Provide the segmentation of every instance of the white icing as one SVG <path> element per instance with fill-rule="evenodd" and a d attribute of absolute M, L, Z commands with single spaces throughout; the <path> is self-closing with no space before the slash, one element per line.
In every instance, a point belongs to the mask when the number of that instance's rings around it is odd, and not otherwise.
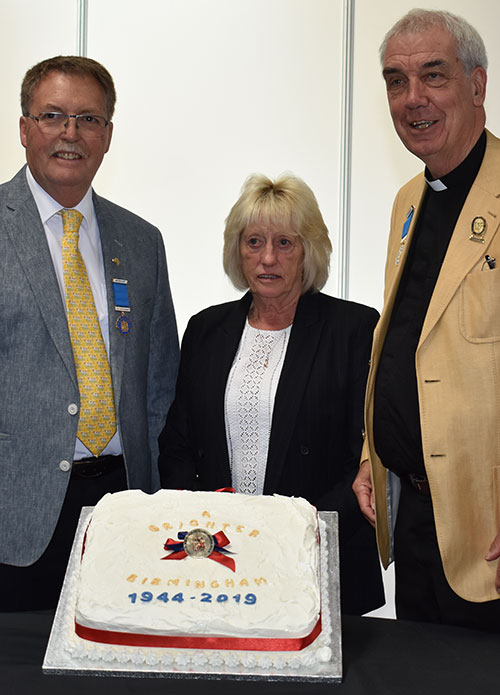
<path fill-rule="evenodd" d="M 320 602 L 316 511 L 303 499 L 278 496 L 252 496 L 222 493 L 161 490 L 152 496 L 138 491 L 127 491 L 105 496 L 95 508 L 88 531 L 81 567 L 81 580 L 76 612 L 77 622 L 87 627 L 143 634 L 289 638 L 302 637 L 310 633 L 318 619 Z M 178 529 L 206 528 L 208 522 L 216 524 L 208 529 L 214 534 L 223 529 L 230 542 L 228 546 L 236 565 L 235 572 L 210 558 L 187 558 L 169 561 L 162 559 L 171 553 L 162 548 L 168 537 L 177 540 Z M 153 593 L 153 601 L 141 601 L 142 592 Z M 247 593 L 257 597 L 253 605 L 245 604 Z M 168 595 L 167 603 L 158 599 L 165 591 Z M 207 594 L 211 594 L 211 602 L 201 601 Z M 228 596 L 224 602 L 217 602 L 217 596 Z M 171 599 L 182 594 L 182 602 Z M 132 593 L 138 594 L 133 603 L 130 597 Z M 163 523 L 175 528 L 165 529 Z M 178 585 L 168 584 L 174 579 Z"/>
<path fill-rule="evenodd" d="M 129 491 L 105 496 L 95 509 L 87 535 L 78 588 L 73 588 L 77 621 L 90 627 L 166 634 L 211 634 L 252 637 L 303 636 L 312 630 L 318 618 L 321 594 L 322 632 L 313 644 L 298 652 L 244 651 L 146 648 L 103 645 L 78 638 L 68 623 L 68 650 L 75 659 L 166 666 L 170 668 L 211 667 L 278 669 L 314 665 L 331 659 L 327 574 L 326 533 L 322 537 L 321 568 L 321 593 L 319 585 L 316 511 L 305 500 L 278 496 L 260 497 L 221 493 L 198 493 L 163 490 L 151 496 L 138 491 Z M 214 534 L 225 524 L 231 524 L 225 530 L 236 565 L 234 573 L 210 559 L 160 560 L 169 553 L 162 548 L 167 537 L 176 540 L 180 521 L 187 531 L 192 520 L 198 522 L 195 527 L 204 528 L 207 521 L 215 521 Z M 236 588 L 240 594 L 253 593 L 258 597 L 254 606 L 228 602 L 202 605 L 199 601 L 130 603 L 129 593 L 151 591 L 155 596 L 164 591 L 195 595 L 192 586 L 181 586 L 184 581 L 204 580 L 206 585 L 201 591 L 230 594 L 232 589 L 208 587 L 211 581 L 224 582 L 229 575 L 236 584 L 243 578 L 266 577 L 267 584 Z M 180 578 L 178 586 L 142 584 L 143 578 Z M 208 610 L 212 608 L 225 609 L 215 616 Z M 131 574 L 138 574 L 136 582 L 126 581 Z M 169 523 L 176 528 L 164 529 L 163 523 Z M 260 531 L 255 537 L 249 535 L 253 529 Z M 141 548 L 141 553 L 134 553 L 133 548 Z M 201 516 L 207 510 L 211 517 Z M 148 530 L 151 525 L 160 531 Z"/>

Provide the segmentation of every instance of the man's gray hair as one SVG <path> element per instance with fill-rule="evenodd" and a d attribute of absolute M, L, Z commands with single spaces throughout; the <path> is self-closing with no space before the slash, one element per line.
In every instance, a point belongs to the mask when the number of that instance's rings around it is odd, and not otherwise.
<path fill-rule="evenodd" d="M 398 21 L 386 34 L 379 50 L 380 59 L 383 68 L 387 43 L 398 34 L 409 34 L 427 31 L 435 26 L 445 28 L 456 41 L 458 58 L 463 62 L 466 74 L 470 75 L 471 71 L 478 66 L 483 67 L 486 71 L 488 63 L 486 50 L 482 39 L 477 30 L 461 17 L 446 11 L 440 11 L 420 9 L 413 9 Z"/>

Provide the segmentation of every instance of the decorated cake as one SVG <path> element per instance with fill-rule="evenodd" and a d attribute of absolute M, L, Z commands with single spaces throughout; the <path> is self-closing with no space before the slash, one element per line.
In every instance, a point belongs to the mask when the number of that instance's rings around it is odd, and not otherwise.
<path fill-rule="evenodd" d="M 244 654 L 254 654 L 257 662 L 275 664 L 277 654 L 283 664 L 327 661 L 330 655 L 328 629 L 322 629 L 321 572 L 318 517 L 315 509 L 304 499 L 279 496 L 252 496 L 222 492 L 199 492 L 162 490 L 151 496 L 136 490 L 106 495 L 95 507 L 85 534 L 75 601 L 75 632 L 78 637 L 77 655 L 96 653 L 92 645 L 121 645 L 130 659 L 136 651 L 147 655 L 169 653 L 169 659 L 185 661 L 205 659 L 227 662 L 241 661 Z"/>

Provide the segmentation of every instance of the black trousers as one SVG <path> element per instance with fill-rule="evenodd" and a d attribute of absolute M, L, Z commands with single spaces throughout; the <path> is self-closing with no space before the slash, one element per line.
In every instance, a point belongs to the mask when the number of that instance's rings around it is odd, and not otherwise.
<path fill-rule="evenodd" d="M 42 610 L 56 608 L 82 506 L 94 506 L 105 493 L 127 489 L 125 468 L 122 466 L 103 475 L 84 479 L 71 477 L 58 522 L 51 540 L 45 551 L 38 561 L 28 567 L 22 567 L 0 564 L 0 611 Z"/>
<path fill-rule="evenodd" d="M 419 494 L 408 481 L 402 478 L 401 495 L 395 531 L 394 545 L 396 591 L 395 601 L 397 617 L 404 619 L 461 626 L 500 633 L 500 600 L 477 603 L 464 600 L 451 589 L 445 577 L 437 541 L 431 497 Z M 487 545 L 494 539 L 485 539 Z"/>

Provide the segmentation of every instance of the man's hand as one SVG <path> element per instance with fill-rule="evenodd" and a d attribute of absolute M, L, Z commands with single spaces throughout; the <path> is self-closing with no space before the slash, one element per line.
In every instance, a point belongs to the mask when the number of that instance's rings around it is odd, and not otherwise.
<path fill-rule="evenodd" d="M 491 545 L 489 550 L 485 558 L 488 561 L 492 561 L 500 559 L 500 529 Z M 495 577 L 495 586 L 498 593 L 500 593 L 500 561 L 497 565 L 497 569 Z"/>
<path fill-rule="evenodd" d="M 372 485 L 369 462 L 366 459 L 361 465 L 358 473 L 353 483 L 352 488 L 356 496 L 361 512 L 371 525 L 375 528 L 375 519 L 374 502 L 372 490 Z M 500 534 L 497 536 L 499 556 L 500 558 Z"/>

